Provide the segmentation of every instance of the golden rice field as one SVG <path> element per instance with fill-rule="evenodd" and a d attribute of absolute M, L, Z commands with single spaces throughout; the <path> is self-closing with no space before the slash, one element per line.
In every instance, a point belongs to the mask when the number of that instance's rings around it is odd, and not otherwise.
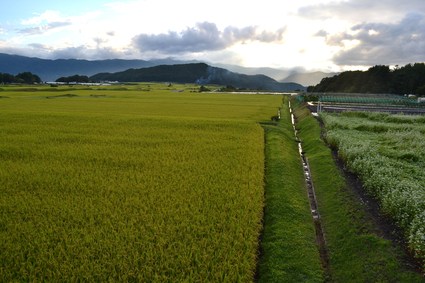
<path fill-rule="evenodd" d="M 251 282 L 254 278 L 264 201 L 264 139 L 263 130 L 258 122 L 270 119 L 282 102 L 282 96 L 270 95 L 203 94 L 190 92 L 191 86 L 137 85 L 119 89 L 112 87 L 84 88 L 72 87 L 24 89 L 16 87 L 2 88 L 0 105 L 0 281 L 133 281 L 156 282 Z"/>

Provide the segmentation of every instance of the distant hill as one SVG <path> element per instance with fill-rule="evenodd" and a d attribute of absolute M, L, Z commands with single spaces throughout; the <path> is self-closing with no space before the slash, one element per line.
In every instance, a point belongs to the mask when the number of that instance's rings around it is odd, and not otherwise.
<path fill-rule="evenodd" d="M 389 66 L 383 65 L 378 65 L 371 67 L 366 71 L 346 71 L 332 77 L 324 78 L 318 85 L 309 87 L 309 91 L 316 92 L 334 92 L 357 93 L 373 93 L 396 94 L 402 95 L 405 94 L 414 94 L 422 96 L 425 96 L 425 63 L 415 63 L 413 64 L 408 64 L 404 66 L 395 68 L 394 69 Z"/>
<path fill-rule="evenodd" d="M 308 86 L 310 86 L 318 84 L 323 78 L 330 77 L 334 77 L 332 76 L 339 74 L 337 73 L 328 73 L 317 71 L 319 72 L 301 73 L 294 73 L 279 81 L 282 82 L 295 82 L 307 87 Z"/>
<path fill-rule="evenodd" d="M 90 76 L 102 72 L 113 72 L 122 71 L 131 68 L 138 68 L 154 66 L 162 64 L 171 64 L 182 63 L 179 61 L 170 59 L 154 60 L 149 61 L 141 60 L 122 60 L 118 59 L 106 60 L 95 60 L 91 61 L 87 60 L 71 59 L 60 59 L 54 60 L 35 58 L 16 55 L 12 55 L 0 53 L 0 73 L 7 73 L 15 75 L 22 72 L 30 72 L 36 74 L 44 81 L 54 81 L 60 77 L 72 76 L 76 74 Z"/>
<path fill-rule="evenodd" d="M 161 65 L 152 67 L 136 69 L 130 69 L 122 72 L 110 73 L 100 73 L 90 77 L 91 81 L 110 81 L 133 82 L 165 82 L 188 83 L 230 85 L 239 88 L 273 91 L 287 91 L 302 90 L 306 89 L 302 85 L 294 83 L 281 83 L 271 78 L 264 75 L 248 75 L 231 72 L 226 69 L 211 66 L 204 63 L 193 63 L 189 64 Z"/>
<path fill-rule="evenodd" d="M 205 62 L 206 63 L 213 66 L 223 68 L 233 72 L 250 75 L 253 75 L 262 74 L 272 78 L 278 81 L 282 78 L 287 76 L 291 74 L 291 70 L 289 69 L 279 69 L 267 67 L 245 67 L 236 65 L 228 64 L 213 63 Z M 299 83 L 299 82 L 294 81 L 294 82 Z M 286 81 L 284 82 L 288 82 L 290 81 Z"/>

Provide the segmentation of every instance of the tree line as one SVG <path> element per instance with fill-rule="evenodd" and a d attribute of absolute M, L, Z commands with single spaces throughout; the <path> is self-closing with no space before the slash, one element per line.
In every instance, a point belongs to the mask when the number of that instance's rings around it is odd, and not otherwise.
<path fill-rule="evenodd" d="M 42 83 L 42 82 L 41 78 L 37 75 L 30 72 L 23 72 L 16 75 L 11 74 L 7 73 L 0 73 L 0 84 L 37 84 Z M 60 82 L 69 83 L 73 82 L 82 83 L 89 83 L 90 81 L 89 77 L 88 76 L 80 75 L 72 75 L 74 76 L 65 77 L 61 77 L 56 80 L 56 82 Z"/>
<path fill-rule="evenodd" d="M 384 65 L 377 65 L 370 68 L 366 71 L 346 71 L 332 77 L 324 78 L 317 86 L 309 86 L 307 89 L 308 92 L 335 92 L 358 93 L 386 93 L 403 95 L 404 94 L 415 94 L 421 96 L 425 96 L 425 63 L 416 63 L 414 64 L 408 64 L 401 67 L 397 66 L 394 68 Z"/>
<path fill-rule="evenodd" d="M 39 76 L 31 73 L 32 72 L 23 72 L 16 75 L 14 75 L 6 73 L 0 73 L 0 83 L 3 84 L 33 84 L 40 83 L 42 82 Z"/>
<path fill-rule="evenodd" d="M 65 77 L 61 77 L 56 80 L 56 82 L 70 83 L 72 82 L 83 83 L 87 83 L 91 82 L 88 76 L 82 75 L 80 75 L 76 74 L 76 75 Z"/>

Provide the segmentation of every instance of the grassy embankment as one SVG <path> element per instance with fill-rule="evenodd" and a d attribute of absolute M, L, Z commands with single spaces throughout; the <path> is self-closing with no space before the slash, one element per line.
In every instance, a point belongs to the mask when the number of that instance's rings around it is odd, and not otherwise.
<path fill-rule="evenodd" d="M 262 252 L 259 267 L 258 282 L 323 282 L 324 274 L 321 267 L 319 253 L 315 243 L 315 232 L 308 201 L 298 148 L 295 138 L 286 97 L 282 110 L 282 119 L 279 123 L 264 125 L 266 144 L 266 187 L 265 198 L 266 202 L 263 237 L 261 247 Z"/>
<path fill-rule="evenodd" d="M 320 138 L 321 129 L 319 124 L 306 108 L 294 103 L 296 107 L 297 127 L 303 143 L 303 147 L 310 164 L 323 227 L 325 231 L 330 260 L 331 281 L 336 282 L 423 282 L 423 278 L 420 274 L 410 271 L 403 267 L 401 263 L 402 251 L 398 248 L 393 246 L 391 242 L 379 236 L 359 201 L 352 192 L 346 189 L 346 185 L 341 173 L 335 164 L 330 150 Z"/>

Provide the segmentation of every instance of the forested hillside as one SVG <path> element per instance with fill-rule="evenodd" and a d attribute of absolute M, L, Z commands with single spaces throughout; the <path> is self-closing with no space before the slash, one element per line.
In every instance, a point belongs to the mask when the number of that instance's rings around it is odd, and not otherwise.
<path fill-rule="evenodd" d="M 0 73 L 0 84 L 23 83 L 28 84 L 40 83 L 41 81 L 40 77 L 37 75 L 33 74 L 30 72 L 23 72 L 16 75 L 17 76 L 7 73 Z"/>
<path fill-rule="evenodd" d="M 137 82 L 164 82 L 187 83 L 207 84 L 228 85 L 238 88 L 255 90 L 274 91 L 286 91 L 305 90 L 305 87 L 296 83 L 281 83 L 265 75 L 248 75 L 231 72 L 226 69 L 214 67 L 203 63 L 194 63 L 190 64 L 161 65 L 147 68 L 131 69 L 122 72 L 110 73 L 100 73 L 90 77 L 90 80 L 95 82 L 102 81 Z"/>
<path fill-rule="evenodd" d="M 378 93 L 407 94 L 416 94 L 421 96 L 425 96 L 425 63 L 416 63 L 414 64 L 410 64 L 400 67 L 390 68 L 389 66 L 381 65 L 377 65 L 368 69 L 367 71 L 347 71 L 335 76 L 323 79 L 318 85 L 309 87 L 307 91 L 314 92 L 336 92 L 359 93 Z"/>

